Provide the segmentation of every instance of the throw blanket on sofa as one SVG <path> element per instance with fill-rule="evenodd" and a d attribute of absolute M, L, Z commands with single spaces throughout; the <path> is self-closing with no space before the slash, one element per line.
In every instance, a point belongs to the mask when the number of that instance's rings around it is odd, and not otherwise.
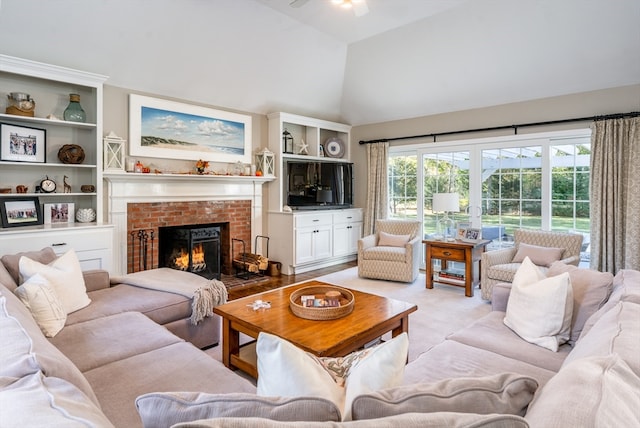
<path fill-rule="evenodd" d="M 209 280 L 193 273 L 167 268 L 158 268 L 110 278 L 111 285 L 121 283 L 133 286 L 172 293 L 192 299 L 192 308 L 191 321 L 195 326 L 204 318 L 213 315 L 213 307 L 226 303 L 228 296 L 225 285 L 220 281 L 215 279 Z"/>

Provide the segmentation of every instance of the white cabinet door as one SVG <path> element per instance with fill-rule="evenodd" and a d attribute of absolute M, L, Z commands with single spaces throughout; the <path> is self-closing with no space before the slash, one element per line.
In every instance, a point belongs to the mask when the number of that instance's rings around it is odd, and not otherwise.
<path fill-rule="evenodd" d="M 327 225 L 318 227 L 314 235 L 314 259 L 319 260 L 329 258 L 332 256 L 332 230 L 331 226 Z"/>
<path fill-rule="evenodd" d="M 331 235 L 332 231 L 331 226 L 327 225 L 321 225 L 313 228 L 301 228 L 296 230 L 296 264 L 301 264 L 316 261 L 319 259 L 328 258 L 332 255 Z"/>
<path fill-rule="evenodd" d="M 348 255 L 357 253 L 357 243 L 361 236 L 362 230 L 362 222 L 354 222 L 348 223 L 339 224 L 334 226 L 334 250 L 333 255 L 337 257 L 338 256 Z"/>

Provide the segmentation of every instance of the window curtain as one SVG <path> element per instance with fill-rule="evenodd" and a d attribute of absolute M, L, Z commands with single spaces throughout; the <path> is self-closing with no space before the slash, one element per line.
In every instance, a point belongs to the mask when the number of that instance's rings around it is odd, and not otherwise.
<path fill-rule="evenodd" d="M 365 236 L 374 233 L 376 219 L 386 219 L 388 210 L 388 190 L 387 186 L 388 176 L 388 154 L 389 142 L 382 142 L 380 143 L 370 143 L 366 145 L 367 155 L 368 176 L 367 189 L 367 203 L 364 215 L 363 233 Z"/>
<path fill-rule="evenodd" d="M 640 117 L 596 121 L 592 126 L 590 199 L 591 203 L 591 255 L 590 268 L 615 274 L 621 269 L 640 269 L 640 223 L 639 219 L 640 207 Z"/>

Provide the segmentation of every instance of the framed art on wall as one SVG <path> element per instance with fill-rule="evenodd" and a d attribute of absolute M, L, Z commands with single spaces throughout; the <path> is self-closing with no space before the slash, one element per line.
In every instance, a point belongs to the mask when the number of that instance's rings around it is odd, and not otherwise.
<path fill-rule="evenodd" d="M 28 197 L 24 197 L 6 198 L 0 199 L 0 215 L 3 228 L 37 225 L 43 224 L 43 220 L 40 203 L 38 197 Z"/>
<path fill-rule="evenodd" d="M 44 163 L 46 160 L 46 129 L 41 129 L 14 125 L 6 123 L 0 123 L 0 160 L 5 161 Z"/>
<path fill-rule="evenodd" d="M 44 220 L 44 224 L 57 224 L 74 223 L 75 215 L 75 207 L 74 203 L 51 203 L 47 204 L 44 204 L 43 215 Z"/>
<path fill-rule="evenodd" d="M 199 106 L 138 95 L 129 94 L 130 155 L 170 159 L 199 160 L 230 163 L 235 162 L 251 163 L 251 116 Z"/>

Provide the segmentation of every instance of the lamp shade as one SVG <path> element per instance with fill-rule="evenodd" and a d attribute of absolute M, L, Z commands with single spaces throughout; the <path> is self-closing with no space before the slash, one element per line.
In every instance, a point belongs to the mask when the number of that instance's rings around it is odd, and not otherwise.
<path fill-rule="evenodd" d="M 459 193 L 434 193 L 433 196 L 433 212 L 460 212 L 459 201 Z"/>

